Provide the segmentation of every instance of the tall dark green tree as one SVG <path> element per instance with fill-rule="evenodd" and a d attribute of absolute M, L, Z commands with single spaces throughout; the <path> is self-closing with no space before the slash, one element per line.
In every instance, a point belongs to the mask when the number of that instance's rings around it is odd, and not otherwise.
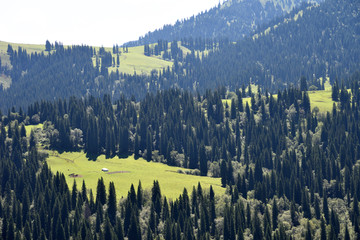
<path fill-rule="evenodd" d="M 48 39 L 47 41 L 46 39 L 45 47 L 45 51 L 46 51 L 50 52 L 51 50 L 51 44 Z"/>
<path fill-rule="evenodd" d="M 208 171 L 208 165 L 207 167 L 208 161 L 205 148 L 204 144 L 201 144 L 199 154 L 200 168 L 200 172 L 202 176 L 206 176 Z"/>
<path fill-rule="evenodd" d="M 117 208 L 116 199 L 116 195 L 115 186 L 113 182 L 110 182 L 109 185 L 109 193 L 107 205 L 108 205 L 107 212 L 107 214 L 109 218 L 109 220 L 113 227 L 116 223 L 116 216 Z"/>
<path fill-rule="evenodd" d="M 104 205 L 106 202 L 106 191 L 103 178 L 101 177 L 102 178 L 98 179 L 96 195 L 96 202 L 97 206 L 99 204 Z"/>
<path fill-rule="evenodd" d="M 302 76 L 300 79 L 300 91 L 307 91 L 308 89 L 308 87 L 306 77 Z"/>

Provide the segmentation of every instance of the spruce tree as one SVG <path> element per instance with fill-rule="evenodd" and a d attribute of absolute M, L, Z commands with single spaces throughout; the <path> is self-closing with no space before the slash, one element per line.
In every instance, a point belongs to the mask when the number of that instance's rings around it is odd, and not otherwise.
<path fill-rule="evenodd" d="M 324 189 L 323 198 L 323 213 L 327 224 L 328 224 L 330 219 L 329 214 L 328 204 L 327 197 L 327 193 Z"/>
<path fill-rule="evenodd" d="M 118 240 L 124 240 L 124 232 L 121 220 L 120 218 L 117 218 L 116 222 L 115 231 Z"/>
<path fill-rule="evenodd" d="M 150 130 L 147 131 L 146 140 L 146 148 L 147 152 L 146 155 L 146 159 L 148 162 L 152 160 L 152 135 L 150 131 Z"/>
<path fill-rule="evenodd" d="M 113 227 L 114 225 L 115 227 L 116 219 L 116 210 L 117 212 L 116 196 L 115 187 L 113 182 L 110 182 L 109 186 L 109 190 L 108 203 L 107 214 L 109 218 L 109 220 Z"/>
<path fill-rule="evenodd" d="M 323 217 L 321 219 L 321 240 L 325 240 L 327 239 L 327 235 L 325 221 Z"/>
<path fill-rule="evenodd" d="M 236 107 L 234 99 L 233 100 L 232 98 L 231 103 L 230 118 L 233 119 L 237 118 L 236 117 Z"/>
<path fill-rule="evenodd" d="M 104 205 L 106 202 L 106 191 L 103 178 L 102 177 L 98 180 L 97 187 L 96 198 L 96 202 L 97 206 L 99 204 Z"/>
<path fill-rule="evenodd" d="M 274 231 L 277 227 L 278 223 L 278 209 L 276 200 L 275 197 L 273 201 L 272 212 L 272 223 L 273 229 Z"/>
<path fill-rule="evenodd" d="M 129 228 L 128 233 L 128 240 L 141 240 L 141 233 L 139 224 L 136 216 L 135 211 L 133 211 L 132 214 Z"/>
<path fill-rule="evenodd" d="M 138 209 L 141 209 L 143 204 L 144 199 L 143 198 L 143 191 L 141 183 L 141 181 L 139 180 L 137 192 L 137 205 Z"/>
<path fill-rule="evenodd" d="M 227 181 L 228 177 L 227 168 L 225 160 L 222 160 L 220 165 L 220 169 L 221 181 L 222 187 L 225 187 L 228 182 Z"/>
<path fill-rule="evenodd" d="M 307 223 L 307 227 L 306 231 L 305 240 L 312 240 L 312 235 L 309 220 Z"/>
<path fill-rule="evenodd" d="M 252 234 L 253 232 L 254 239 L 263 239 L 263 229 L 262 229 L 260 220 L 258 216 L 258 213 L 256 212 L 254 212 L 253 223 L 253 229 Z"/>
<path fill-rule="evenodd" d="M 345 231 L 344 236 L 344 240 L 350 240 L 350 236 L 347 225 L 345 225 Z"/>
<path fill-rule="evenodd" d="M 200 165 L 200 172 L 202 176 L 206 176 L 207 175 L 208 167 L 207 165 L 208 161 L 206 155 L 205 147 L 204 144 L 201 144 L 200 149 L 199 155 Z"/>
<path fill-rule="evenodd" d="M 77 202 L 77 193 L 78 193 L 77 189 L 77 185 L 75 180 L 74 178 L 73 185 L 71 199 L 72 199 L 71 202 L 71 208 L 74 209 L 75 209 Z"/>

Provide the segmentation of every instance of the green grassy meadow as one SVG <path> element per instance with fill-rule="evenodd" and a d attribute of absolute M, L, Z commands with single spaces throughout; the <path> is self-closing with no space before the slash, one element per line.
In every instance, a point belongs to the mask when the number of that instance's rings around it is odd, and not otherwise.
<path fill-rule="evenodd" d="M 172 67 L 173 62 L 164 60 L 159 57 L 153 56 L 144 56 L 144 46 L 139 46 L 135 47 L 128 47 L 128 53 L 121 53 L 120 58 L 120 67 L 108 67 L 109 72 L 111 71 L 115 72 L 117 68 L 121 72 L 129 74 L 134 74 L 135 71 L 138 74 L 144 74 L 149 75 L 152 70 L 161 70 L 167 67 Z M 116 59 L 116 53 L 111 55 Z M 108 51 L 112 51 L 112 49 L 105 49 Z M 95 61 L 95 58 L 92 60 Z"/>
<path fill-rule="evenodd" d="M 151 56 L 149 57 L 144 55 L 144 46 L 140 46 L 136 47 L 128 47 L 128 53 L 121 53 L 120 58 L 120 68 L 113 67 L 109 67 L 109 71 L 116 71 L 117 68 L 120 72 L 130 74 L 134 74 L 135 71 L 138 74 L 150 74 L 153 69 L 160 70 L 166 67 L 170 67 L 174 64 L 170 61 L 165 61 L 159 57 Z M 39 44 L 29 44 L 11 43 L 3 41 L 0 41 L 0 57 L 2 61 L 2 65 L 5 66 L 6 65 L 11 66 L 9 57 L 7 54 L 7 50 L 8 44 L 11 44 L 14 50 L 17 50 L 19 46 L 27 50 L 28 54 L 36 52 L 45 52 L 45 43 L 41 45 Z M 0 83 L 7 81 L 8 83 L 8 79 L 2 79 L 2 76 L 0 76 Z M 112 52 L 112 48 L 104 48 L 108 51 Z M 95 64 L 96 58 L 94 56 L 93 60 L 94 66 Z M 100 47 L 93 47 L 98 51 Z M 116 54 L 112 54 L 112 56 L 116 58 Z"/>
<path fill-rule="evenodd" d="M 184 187 L 188 189 L 189 195 L 192 190 L 193 186 L 197 186 L 199 181 L 203 188 L 207 189 L 212 185 L 216 195 L 220 195 L 224 193 L 225 189 L 221 187 L 221 182 L 220 178 L 203 177 L 176 173 L 180 169 L 184 171 L 186 169 L 175 167 L 171 167 L 161 163 L 149 162 L 141 158 L 136 161 L 133 156 L 123 159 L 116 157 L 106 160 L 104 155 L 99 156 L 96 161 L 90 161 L 86 158 L 86 154 L 82 152 L 65 152 L 61 154 L 55 151 L 49 151 L 50 155 L 47 162 L 53 172 L 63 172 L 70 187 L 75 179 L 78 187 L 81 188 L 82 181 L 85 180 L 87 188 L 92 188 L 95 195 L 98 178 L 103 177 L 106 187 L 108 187 L 110 180 L 114 182 L 118 198 L 126 197 L 132 183 L 136 189 L 140 179 L 143 189 L 151 189 L 154 180 L 158 180 L 163 194 L 168 198 L 176 199 L 183 191 Z M 109 172 L 124 171 L 123 173 L 119 173 L 109 174 L 101 171 L 102 168 L 108 168 Z M 72 178 L 68 175 L 73 173 L 81 176 L 77 178 Z"/>
<path fill-rule="evenodd" d="M 333 101 L 331 96 L 332 92 L 328 90 L 322 90 L 320 91 L 310 91 L 308 92 L 310 100 L 311 108 L 314 109 L 314 107 L 318 107 L 320 112 L 331 112 L 333 108 L 333 105 L 334 101 Z"/>
<path fill-rule="evenodd" d="M 331 91 L 331 87 L 326 90 L 312 91 L 308 91 L 308 94 L 310 99 L 311 109 L 313 109 L 316 107 L 320 110 L 318 111 L 324 113 L 328 112 L 332 112 L 333 106 L 334 101 L 333 101 L 331 96 L 332 92 Z M 251 98 L 247 97 L 248 98 L 243 98 L 243 103 L 245 107 L 246 101 L 251 107 Z M 223 104 L 227 103 L 230 108 L 231 106 L 231 99 L 223 99 Z M 277 96 L 278 95 L 273 95 L 276 100 Z"/>
<path fill-rule="evenodd" d="M 30 134 L 32 129 L 34 130 L 38 129 L 42 129 L 43 128 L 43 124 L 38 124 L 36 125 L 27 125 L 25 126 L 26 134 L 27 137 L 30 137 Z"/>
<path fill-rule="evenodd" d="M 45 44 L 41 45 L 37 44 L 29 44 L 11 43 L 3 41 L 0 41 L 0 57 L 2 61 L 2 65 L 4 66 L 6 65 L 10 66 L 10 60 L 8 54 L 7 56 L 7 52 L 8 44 L 11 44 L 14 50 L 17 50 L 19 46 L 20 47 L 27 50 L 28 55 L 29 54 L 37 52 L 37 53 L 45 51 Z"/>

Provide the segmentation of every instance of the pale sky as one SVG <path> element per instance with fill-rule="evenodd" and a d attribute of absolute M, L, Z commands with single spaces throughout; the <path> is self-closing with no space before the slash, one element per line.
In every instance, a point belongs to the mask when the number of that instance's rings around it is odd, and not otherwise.
<path fill-rule="evenodd" d="M 0 40 L 5 41 L 19 43 L 33 43 L 44 44 L 47 39 L 51 42 L 58 41 L 66 45 L 77 44 L 84 44 L 96 46 L 111 46 L 116 43 L 120 45 L 131 40 L 137 40 L 139 36 L 144 36 L 147 32 L 160 28 L 165 24 L 173 24 L 179 19 L 187 18 L 200 12 L 211 8 L 218 4 L 220 0 L 105 0 L 97 1 L 87 0 L 62 0 L 58 1 L 48 0 L 3 0 L 1 4 L 2 10 L 0 16 Z"/>

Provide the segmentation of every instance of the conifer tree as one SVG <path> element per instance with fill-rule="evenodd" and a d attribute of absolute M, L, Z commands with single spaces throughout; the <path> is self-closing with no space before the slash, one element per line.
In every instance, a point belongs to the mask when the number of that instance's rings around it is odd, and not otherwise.
<path fill-rule="evenodd" d="M 316 219 L 320 219 L 320 210 L 319 201 L 318 197 L 315 197 L 315 205 L 314 207 L 315 211 L 315 215 Z"/>
<path fill-rule="evenodd" d="M 85 181 L 84 179 L 82 183 L 81 195 L 83 200 L 87 202 L 88 202 L 87 191 Z"/>
<path fill-rule="evenodd" d="M 147 148 L 146 159 L 147 161 L 151 161 L 152 159 L 152 136 L 150 130 L 147 131 L 146 140 L 146 150 Z"/>
<path fill-rule="evenodd" d="M 230 115 L 231 119 L 235 119 L 236 117 L 236 107 L 234 99 L 232 99 L 231 102 L 231 106 Z"/>
<path fill-rule="evenodd" d="M 150 226 L 148 226 L 147 232 L 147 236 L 146 240 L 153 240 L 154 238 L 153 239 L 153 234 L 150 228 Z"/>
<path fill-rule="evenodd" d="M 308 89 L 306 77 L 302 76 L 300 80 L 300 91 L 307 91 Z"/>
<path fill-rule="evenodd" d="M 141 183 L 141 181 L 139 180 L 137 192 L 137 205 L 138 209 L 141 209 L 143 204 L 144 199 L 143 198 L 143 191 Z"/>
<path fill-rule="evenodd" d="M 259 220 L 258 213 L 256 212 L 254 212 L 253 223 L 253 233 L 254 239 L 263 239 L 263 231 L 261 225 L 260 218 Z"/>
<path fill-rule="evenodd" d="M 100 204 L 103 205 L 106 203 L 106 191 L 103 178 L 101 177 L 98 181 L 97 185 L 96 200 L 96 205 Z"/>
<path fill-rule="evenodd" d="M 327 238 L 326 227 L 324 218 L 322 216 L 321 221 L 321 240 L 326 240 Z"/>
<path fill-rule="evenodd" d="M 307 227 L 306 231 L 305 240 L 312 240 L 312 235 L 309 220 L 307 223 Z"/>
<path fill-rule="evenodd" d="M 220 165 L 220 169 L 221 181 L 222 187 L 225 187 L 228 182 L 227 181 L 228 177 L 227 168 L 225 160 L 222 160 Z"/>
<path fill-rule="evenodd" d="M 107 214 L 109 218 L 109 220 L 113 227 L 114 225 L 115 227 L 116 219 L 116 213 L 117 209 L 116 198 L 115 186 L 113 182 L 110 182 L 109 186 L 109 190 L 108 203 Z"/>
<path fill-rule="evenodd" d="M 327 193 L 324 189 L 323 198 L 323 213 L 326 221 L 328 224 L 330 219 L 329 214 L 328 204 L 327 197 Z"/>
<path fill-rule="evenodd" d="M 201 144 L 200 149 L 199 155 L 200 165 L 200 172 L 202 176 L 206 176 L 207 174 L 208 168 L 207 164 L 208 162 L 207 158 L 204 144 Z"/>
<path fill-rule="evenodd" d="M 141 233 L 139 224 L 136 216 L 135 211 L 133 211 L 131 216 L 130 227 L 129 225 L 128 235 L 128 239 L 131 240 L 141 240 Z"/>
<path fill-rule="evenodd" d="M 347 225 L 345 225 L 345 229 L 344 240 L 350 240 L 350 236 Z"/>
<path fill-rule="evenodd" d="M 124 240 L 123 225 L 122 227 L 121 219 L 119 218 L 117 218 L 116 222 L 115 231 L 118 240 Z"/>
<path fill-rule="evenodd" d="M 104 239 L 107 239 L 111 240 L 116 238 L 114 238 L 113 228 L 110 222 L 109 218 L 106 218 L 105 222 L 104 231 Z"/>
<path fill-rule="evenodd" d="M 267 240 L 271 240 L 272 238 L 272 229 L 271 225 L 270 214 L 268 209 L 266 205 L 265 212 L 263 221 L 264 231 L 264 238 Z"/>
<path fill-rule="evenodd" d="M 75 180 L 74 178 L 73 184 L 71 202 L 71 208 L 74 209 L 75 209 L 77 202 L 77 196 L 78 192 L 77 189 L 77 185 Z"/>
<path fill-rule="evenodd" d="M 295 226 L 299 225 L 298 219 L 296 215 L 296 209 L 295 204 L 292 200 L 291 204 L 291 208 L 290 209 L 292 224 Z"/>
<path fill-rule="evenodd" d="M 272 219 L 273 229 L 274 231 L 277 227 L 278 217 L 278 209 L 276 200 L 275 197 L 273 201 L 272 212 Z"/>

